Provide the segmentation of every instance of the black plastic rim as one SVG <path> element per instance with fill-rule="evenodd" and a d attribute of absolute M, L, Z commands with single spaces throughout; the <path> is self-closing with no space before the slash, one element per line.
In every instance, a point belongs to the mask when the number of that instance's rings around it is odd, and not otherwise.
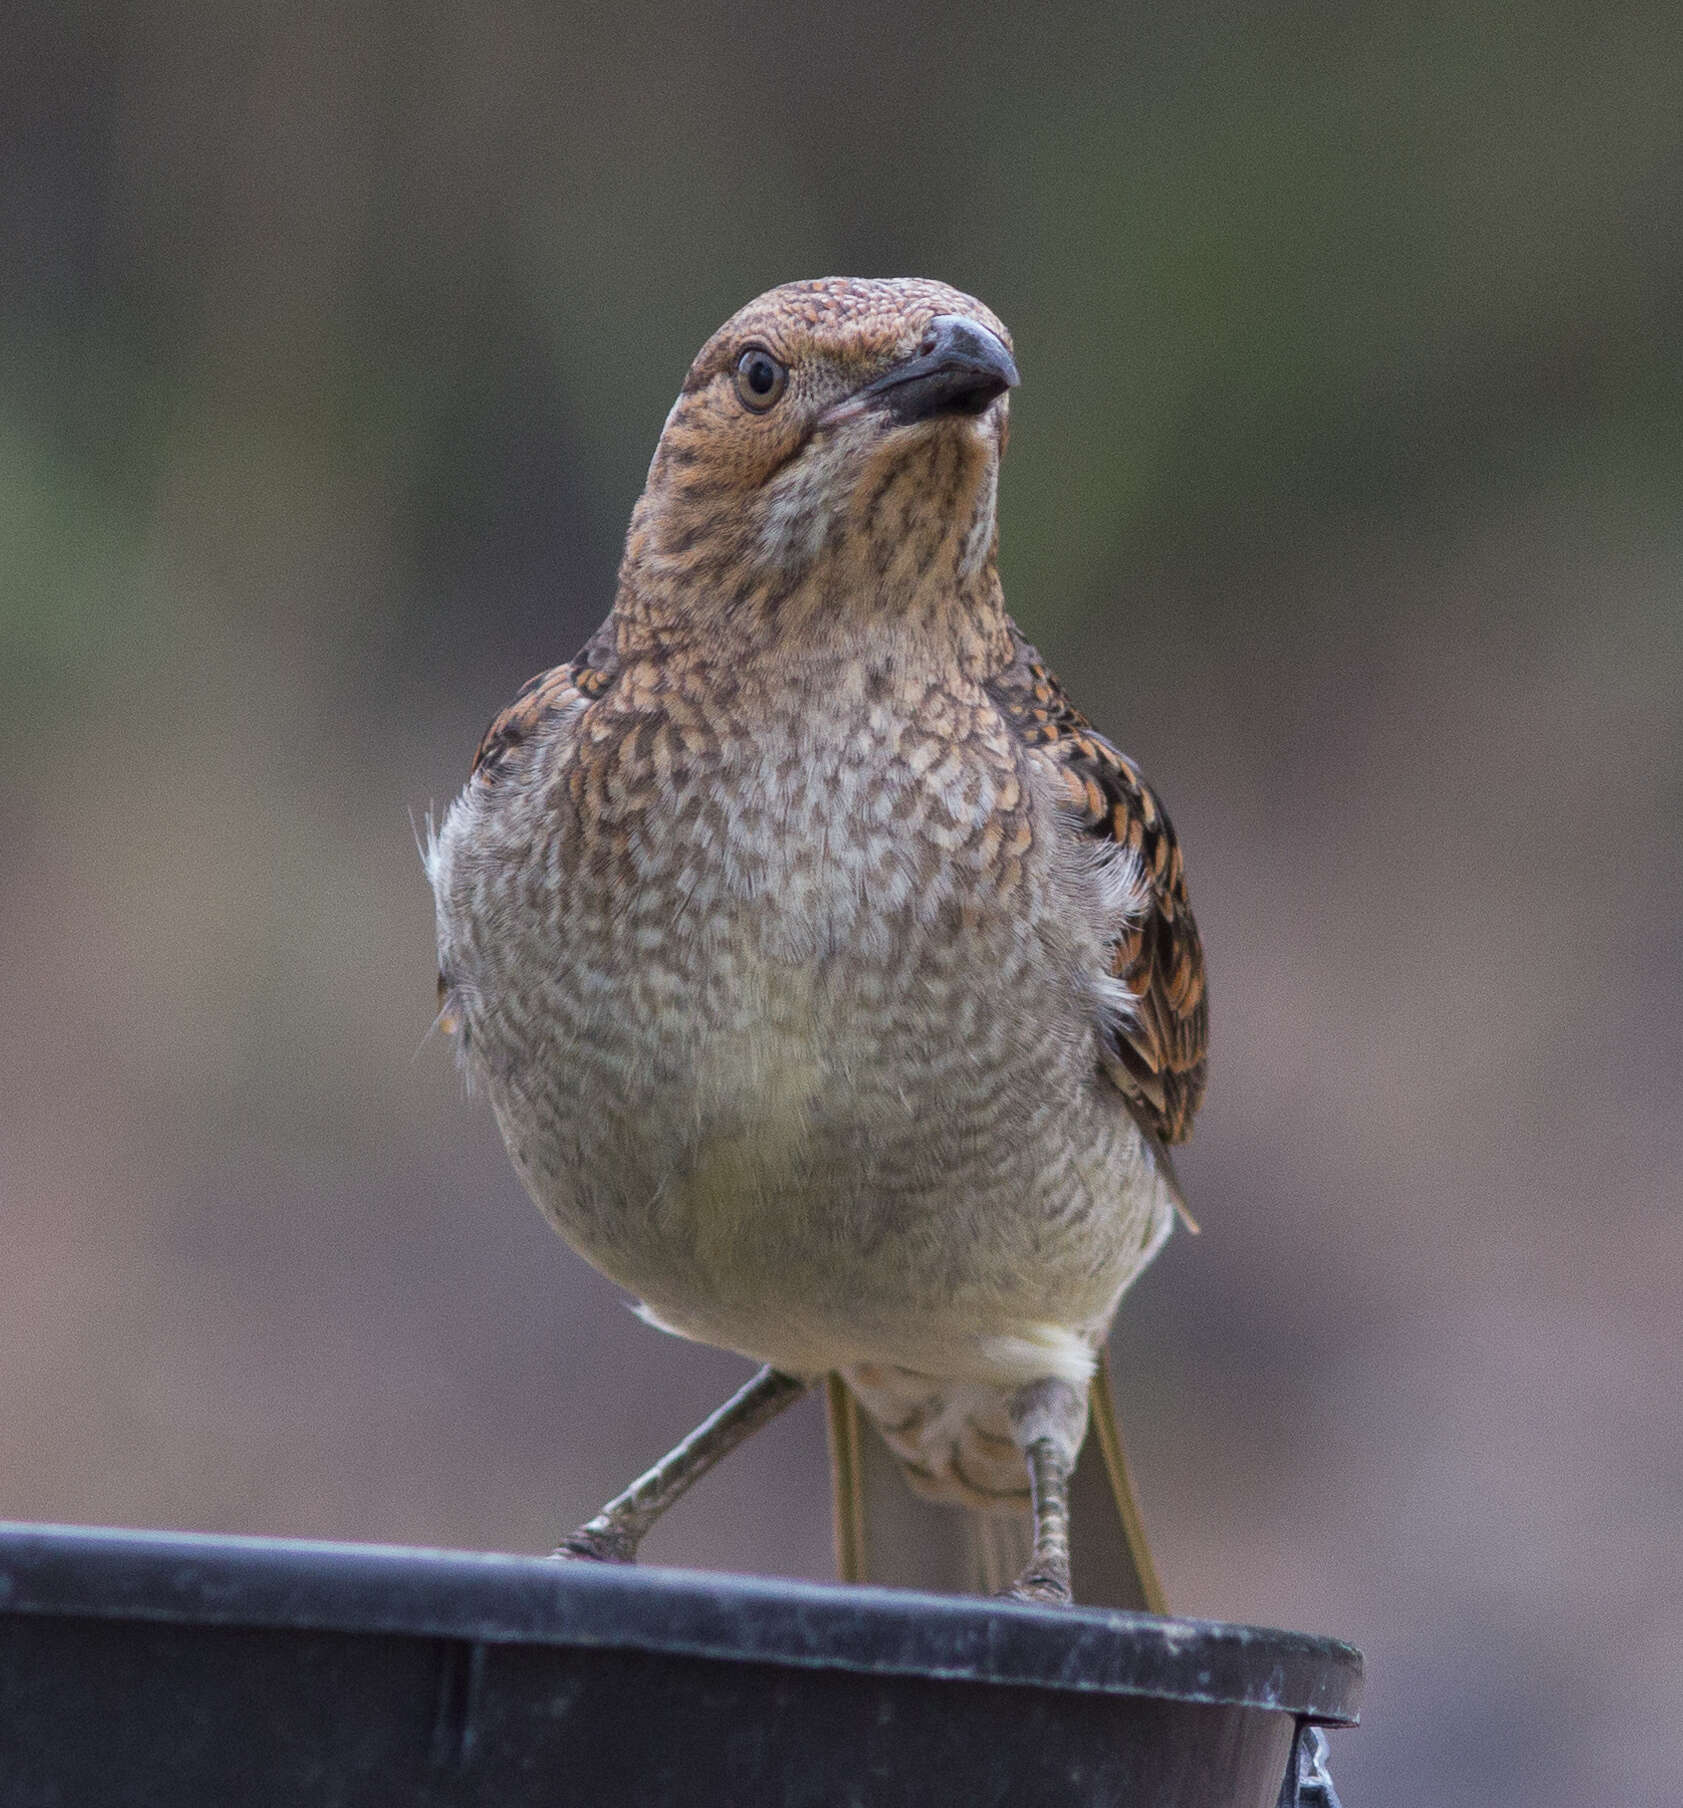
<path fill-rule="evenodd" d="M 1266 1709 L 1337 1725 L 1357 1722 L 1362 1682 L 1362 1655 L 1346 1643 L 1296 1632 L 1083 1608 L 1052 1610 L 1003 1602 L 665 1569 L 607 1567 L 492 1554 L 83 1528 L 0 1524 L 0 1613 L 428 1636 L 491 1643 L 642 1651 L 709 1659 L 978 1682 Z"/>

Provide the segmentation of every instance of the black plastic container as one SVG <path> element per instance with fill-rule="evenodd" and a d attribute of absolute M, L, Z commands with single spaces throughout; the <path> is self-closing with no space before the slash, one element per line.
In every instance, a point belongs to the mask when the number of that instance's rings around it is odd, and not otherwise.
<path fill-rule="evenodd" d="M 1259 1808 L 1331 1798 L 1296 1780 L 1313 1768 L 1306 1728 L 1355 1721 L 1362 1659 L 1350 1646 L 1301 1634 L 1094 1610 L 1058 1611 L 941 1596 L 471 1554 L 27 1526 L 0 1527 L 0 1804 L 7 1808 L 188 1808 L 203 1804 L 394 1808 L 404 1804 L 680 1808 Z"/>

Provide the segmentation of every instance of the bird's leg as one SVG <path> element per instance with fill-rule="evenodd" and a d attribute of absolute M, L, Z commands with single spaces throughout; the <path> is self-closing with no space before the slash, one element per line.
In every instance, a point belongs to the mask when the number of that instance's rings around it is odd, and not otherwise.
<path fill-rule="evenodd" d="M 804 1393 L 809 1383 L 766 1366 L 678 1445 L 570 1536 L 551 1554 L 557 1558 L 630 1563 L 635 1557 L 638 1545 L 657 1519 L 696 1481 L 728 1453 Z"/>
<path fill-rule="evenodd" d="M 1069 1483 L 1087 1423 L 1087 1392 L 1061 1380 L 1049 1379 L 1031 1384 L 1014 1396 L 1009 1407 L 1014 1438 L 1028 1465 L 1035 1525 L 1034 1551 L 1029 1564 L 1007 1592 L 1007 1598 L 1038 1604 L 1067 1605 L 1071 1603 Z"/>

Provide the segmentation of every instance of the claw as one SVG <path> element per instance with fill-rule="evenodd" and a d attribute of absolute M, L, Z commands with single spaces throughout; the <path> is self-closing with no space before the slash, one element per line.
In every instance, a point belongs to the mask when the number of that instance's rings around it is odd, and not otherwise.
<path fill-rule="evenodd" d="M 552 1560 L 629 1564 L 635 1561 L 637 1541 L 626 1533 L 615 1528 L 586 1525 L 567 1537 L 551 1554 Z"/>
<path fill-rule="evenodd" d="M 1000 1598 L 1041 1606 L 1067 1606 L 1072 1604 L 1072 1592 L 1068 1576 L 1033 1563 Z"/>

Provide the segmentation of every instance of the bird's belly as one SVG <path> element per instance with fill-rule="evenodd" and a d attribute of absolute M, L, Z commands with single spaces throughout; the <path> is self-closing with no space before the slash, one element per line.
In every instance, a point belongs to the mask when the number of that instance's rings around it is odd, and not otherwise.
<path fill-rule="evenodd" d="M 619 938 L 570 940 L 539 1017 L 551 1031 L 513 1070 L 491 1063 L 493 1101 L 523 1180 L 564 1236 L 671 1330 L 804 1372 L 865 1360 L 983 1381 L 1086 1370 L 1091 1335 L 1155 1245 L 1168 1209 L 1130 1119 L 1094 1082 L 1092 1031 L 1034 939 L 1011 925 L 1010 950 L 995 948 L 974 918 L 961 938 L 908 912 L 896 924 L 838 940 L 834 910 L 821 927 L 796 919 L 784 903 L 733 917 L 724 934 L 677 928 L 630 960 Z"/>

